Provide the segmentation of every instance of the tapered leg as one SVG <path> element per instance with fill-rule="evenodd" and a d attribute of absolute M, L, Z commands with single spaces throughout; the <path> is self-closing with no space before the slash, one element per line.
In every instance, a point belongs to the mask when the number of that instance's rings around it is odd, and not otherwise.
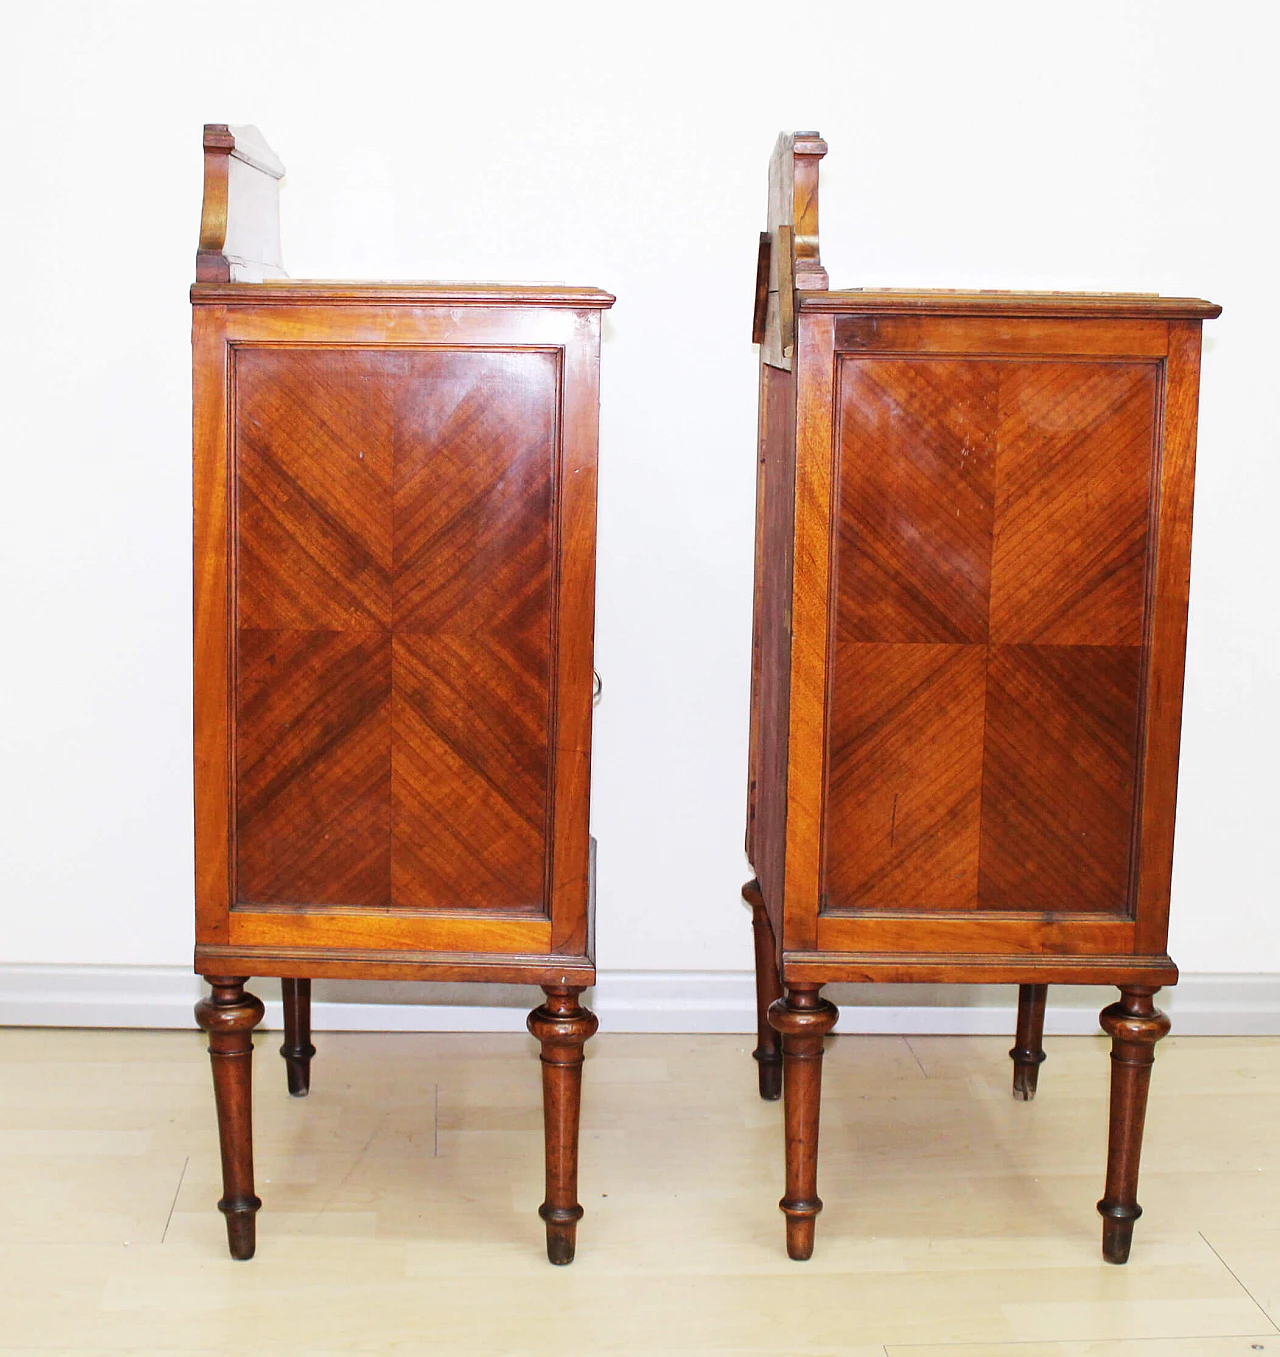
<path fill-rule="evenodd" d="M 233 1259 L 252 1259 L 255 1249 L 255 1214 L 262 1204 L 254 1192 L 251 1114 L 252 1030 L 262 1020 L 264 1009 L 260 1000 L 244 991 L 245 977 L 205 976 L 213 994 L 196 1004 L 195 1015 L 199 1026 L 208 1033 L 220 1142 L 224 1194 L 217 1206 L 225 1214 L 229 1249 Z"/>
<path fill-rule="evenodd" d="M 547 1001 L 529 1014 L 528 1029 L 541 1044 L 545 1135 L 546 1199 L 538 1211 L 546 1226 L 547 1255 L 552 1264 L 563 1265 L 574 1261 L 577 1223 L 584 1213 L 577 1199 L 578 1148 L 583 1044 L 598 1028 L 598 1018 L 578 1003 L 582 988 L 543 986 Z"/>
<path fill-rule="evenodd" d="M 1024 984 L 1019 986 L 1019 994 L 1016 1043 L 1009 1053 L 1014 1063 L 1013 1080 L 1013 1095 L 1016 1100 L 1029 1101 L 1035 1098 L 1037 1089 L 1039 1066 L 1046 1059 L 1043 1047 L 1043 1028 L 1048 986 L 1043 984 Z"/>
<path fill-rule="evenodd" d="M 758 880 L 752 880 L 743 887 L 742 896 L 751 907 L 755 949 L 755 971 L 757 1006 L 758 1043 L 753 1055 L 758 1067 L 758 1081 L 760 1096 L 768 1100 L 777 1100 L 782 1094 L 782 1055 L 780 1034 L 769 1024 L 768 1013 L 771 1005 L 781 997 L 781 985 L 778 972 L 775 936 L 764 903 Z"/>
<path fill-rule="evenodd" d="M 281 980 L 285 1029 L 285 1040 L 279 1051 L 286 1063 L 288 1089 L 291 1096 L 302 1097 L 308 1095 L 310 1083 L 310 1063 L 317 1051 L 311 1041 L 311 981 L 307 979 L 286 979 Z"/>
<path fill-rule="evenodd" d="M 786 1216 L 787 1254 L 794 1260 L 810 1259 L 814 1245 L 816 1217 L 823 1207 L 816 1190 L 821 1077 L 824 1037 L 835 1025 L 839 1013 L 834 1005 L 820 997 L 820 985 L 788 986 L 786 997 L 776 1000 L 769 1008 L 769 1021 L 782 1036 L 784 1071 L 786 1158 L 786 1192 L 779 1205 Z"/>
<path fill-rule="evenodd" d="M 1169 1032 L 1170 1020 L 1152 1004 L 1157 987 L 1121 987 L 1121 1000 L 1105 1008 L 1100 1015 L 1101 1026 L 1112 1039 L 1109 1146 L 1105 1194 L 1097 1208 L 1103 1219 L 1103 1255 L 1107 1262 L 1122 1264 L 1128 1260 L 1135 1221 L 1142 1213 L 1136 1197 L 1144 1122 L 1155 1043 Z"/>

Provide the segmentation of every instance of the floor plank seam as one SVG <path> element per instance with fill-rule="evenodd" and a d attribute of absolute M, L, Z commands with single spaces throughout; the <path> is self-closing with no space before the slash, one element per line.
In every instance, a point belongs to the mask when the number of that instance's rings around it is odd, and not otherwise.
<path fill-rule="evenodd" d="M 172 1218 L 190 1160 L 190 1156 L 187 1156 L 181 1169 L 178 1182 L 162 1232 L 160 1244 L 164 1245 Z"/>
<path fill-rule="evenodd" d="M 1267 1311 L 1222 1257 L 1207 1238 L 1202 1231 L 1198 1231 L 1199 1236 L 1206 1245 L 1258 1309 L 1276 1334 L 1280 1334 L 1280 1328 Z"/>

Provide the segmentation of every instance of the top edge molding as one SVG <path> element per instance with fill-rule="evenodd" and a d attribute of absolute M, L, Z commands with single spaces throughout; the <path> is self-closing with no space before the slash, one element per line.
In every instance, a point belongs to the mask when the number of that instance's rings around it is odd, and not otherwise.
<path fill-rule="evenodd" d="M 193 304 L 228 304 L 240 306 L 277 306 L 310 302 L 343 305 L 412 303 L 442 305 L 547 305 L 577 308 L 609 309 L 617 298 L 602 289 L 556 285 L 469 283 L 329 281 L 294 281 L 274 280 L 267 283 L 196 283 L 190 291 Z"/>
<path fill-rule="evenodd" d="M 960 316 L 973 315 L 1059 318 L 1080 315 L 1151 319 L 1213 319 L 1221 314 L 1221 306 L 1202 299 L 1121 293 L 915 290 L 849 290 L 835 291 L 806 291 L 797 294 L 797 309 L 807 312 L 831 312 Z"/>

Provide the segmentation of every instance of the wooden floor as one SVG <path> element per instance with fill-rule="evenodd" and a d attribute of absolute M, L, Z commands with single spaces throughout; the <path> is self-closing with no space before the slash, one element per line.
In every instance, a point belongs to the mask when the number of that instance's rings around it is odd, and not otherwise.
<path fill-rule="evenodd" d="M 262 1036 L 257 1053 L 258 1258 L 229 1261 L 218 1211 L 217 1153 L 207 1061 L 196 1033 L 0 1030 L 0 1354 L 338 1354 L 595 1357 L 599 1354 L 939 1357 L 1231 1357 L 1280 1352 L 1280 1039 L 1167 1039 L 1158 1050 L 1133 1261 L 1122 1269 L 1101 1262 L 1095 1200 L 1101 1195 L 1108 1063 L 1102 1038 L 1051 1039 L 1037 1102 L 1019 1105 L 1009 1095 L 1008 1039 L 837 1037 L 828 1045 L 820 1189 L 826 1202 L 812 1263 L 790 1263 L 783 1254 L 781 1105 L 759 1102 L 746 1037 L 600 1036 L 587 1047 L 579 1261 L 554 1270 L 542 1256 L 539 1076 L 532 1040 L 509 1035 L 320 1035 L 311 1098 L 289 1099 L 275 1033 Z"/>

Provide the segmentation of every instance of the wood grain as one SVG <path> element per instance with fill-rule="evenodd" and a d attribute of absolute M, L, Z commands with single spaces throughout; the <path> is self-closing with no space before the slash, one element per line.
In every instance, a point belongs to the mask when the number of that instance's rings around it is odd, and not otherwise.
<path fill-rule="evenodd" d="M 238 627 L 386 630 L 392 617 L 392 404 L 398 361 L 377 350 L 252 349 L 237 354 L 235 439 L 237 605 Z"/>
<path fill-rule="evenodd" d="M 1162 455 L 1159 462 L 1157 522 L 1150 583 L 1147 688 L 1141 749 L 1141 819 L 1138 844 L 1139 871 L 1136 886 L 1136 908 L 1142 947 L 1152 949 L 1163 947 L 1168 933 L 1188 612 L 1201 346 L 1201 322 L 1187 321 L 1170 326 L 1169 358 L 1166 365 Z"/>
<path fill-rule="evenodd" d="M 824 910 L 846 908 L 972 909 L 977 894 L 986 656 L 981 646 L 877 644 L 841 640 L 834 655 L 831 718 L 831 755 L 826 814 L 826 862 Z"/>
<path fill-rule="evenodd" d="M 552 583 L 558 363 L 554 353 L 288 348 L 244 351 L 237 368 L 238 572 L 238 898 L 242 902 L 472 907 L 537 913 L 545 910 Z"/>
<path fill-rule="evenodd" d="M 991 564 L 991 638 L 993 642 L 1141 646 L 1144 634 L 1148 536 L 1159 374 L 1154 364 L 1041 363 L 1000 366 L 998 482 Z"/>
<path fill-rule="evenodd" d="M 384 905 L 391 901 L 391 637 L 385 633 L 248 629 L 240 632 L 237 659 L 237 719 L 236 874 L 238 902 Z"/>
<path fill-rule="evenodd" d="M 1142 652 L 1138 647 L 1082 646 L 992 646 L 988 671 L 979 892 L 981 908 L 1128 913 L 1129 907 Z"/>
<path fill-rule="evenodd" d="M 986 642 L 992 550 L 992 520 L 998 420 L 998 368 L 985 362 L 843 361 L 839 369 L 839 497 L 837 627 L 841 636 L 860 642 Z"/>

